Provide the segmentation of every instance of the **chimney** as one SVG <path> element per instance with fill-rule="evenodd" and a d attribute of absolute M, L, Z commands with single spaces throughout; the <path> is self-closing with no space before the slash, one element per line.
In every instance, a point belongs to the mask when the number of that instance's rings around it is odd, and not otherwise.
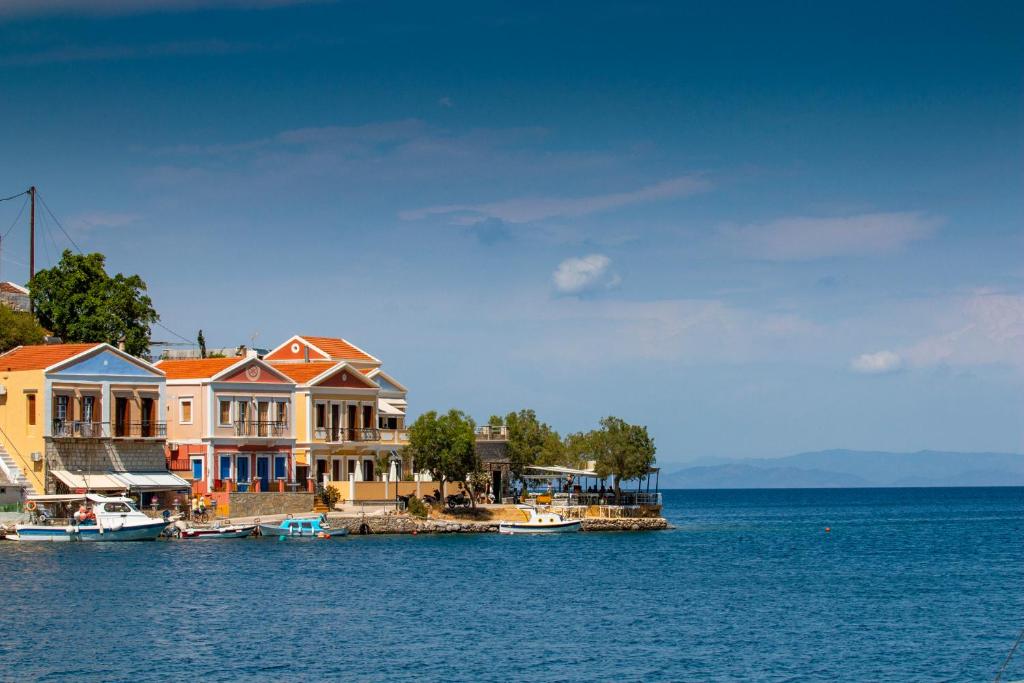
<path fill-rule="evenodd" d="M 125 343 L 123 339 L 119 341 L 118 342 L 117 347 L 121 352 L 125 351 Z"/>
<path fill-rule="evenodd" d="M 310 361 L 309 354 L 309 347 L 305 345 L 303 345 L 303 352 L 304 362 L 308 362 Z"/>
<path fill-rule="evenodd" d="M 245 350 L 245 358 L 258 358 L 258 352 L 255 348 L 250 348 Z"/>

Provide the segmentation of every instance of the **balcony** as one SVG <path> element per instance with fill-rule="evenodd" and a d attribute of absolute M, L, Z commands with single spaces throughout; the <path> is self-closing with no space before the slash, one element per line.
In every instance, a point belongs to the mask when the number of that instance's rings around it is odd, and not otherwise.
<path fill-rule="evenodd" d="M 508 441 L 508 427 L 504 425 L 493 426 L 489 425 L 485 425 L 477 428 L 476 433 L 476 441 Z"/>
<path fill-rule="evenodd" d="M 143 422 L 121 423 L 115 423 L 113 426 L 113 438 L 132 438 L 136 439 L 140 438 L 144 439 L 148 438 L 161 439 L 166 438 L 166 422 L 144 421 Z"/>
<path fill-rule="evenodd" d="M 330 443 L 338 443 L 342 441 L 342 435 L 344 430 L 339 427 L 319 427 L 314 429 L 314 440 Z"/>
<path fill-rule="evenodd" d="M 264 437 L 280 437 L 287 436 L 288 430 L 288 426 L 287 422 L 281 421 L 235 421 L 234 426 L 235 436 Z"/>
<path fill-rule="evenodd" d="M 379 441 L 383 443 L 400 445 L 408 443 L 408 430 L 404 428 L 381 428 L 379 431 Z"/>
<path fill-rule="evenodd" d="M 347 441 L 368 442 L 380 440 L 380 430 L 373 428 L 349 428 L 344 430 Z"/>
<path fill-rule="evenodd" d="M 51 433 L 53 438 L 68 439 L 101 439 L 110 437 L 109 424 L 101 422 L 65 420 L 61 419 L 53 419 Z"/>

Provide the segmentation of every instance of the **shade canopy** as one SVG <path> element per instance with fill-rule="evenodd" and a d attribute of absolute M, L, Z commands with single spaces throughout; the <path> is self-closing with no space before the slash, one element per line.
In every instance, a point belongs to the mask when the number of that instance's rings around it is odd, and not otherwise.
<path fill-rule="evenodd" d="M 382 415 L 386 415 L 399 416 L 404 415 L 404 411 L 388 400 L 378 398 L 377 403 L 378 409 L 378 413 Z"/>
<path fill-rule="evenodd" d="M 54 477 L 71 489 L 83 489 L 105 491 L 124 491 L 129 488 L 128 484 L 120 480 L 111 473 L 99 472 L 72 472 L 68 470 L 50 470 Z"/>
<path fill-rule="evenodd" d="M 190 483 L 182 478 L 170 472 L 117 472 L 112 475 L 122 481 L 130 488 L 137 491 L 165 491 L 186 489 L 190 488 Z"/>

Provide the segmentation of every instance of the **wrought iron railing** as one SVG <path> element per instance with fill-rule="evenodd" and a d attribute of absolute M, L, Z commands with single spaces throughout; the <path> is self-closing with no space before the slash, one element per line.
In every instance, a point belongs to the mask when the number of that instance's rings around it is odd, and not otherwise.
<path fill-rule="evenodd" d="M 477 428 L 476 433 L 476 440 L 481 441 L 504 441 L 508 440 L 508 427 L 503 425 L 495 426 L 485 425 Z"/>
<path fill-rule="evenodd" d="M 345 436 L 347 441 L 360 441 L 364 442 L 373 441 L 378 441 L 380 438 L 380 430 L 373 428 L 347 428 L 345 431 Z"/>
<path fill-rule="evenodd" d="M 319 441 L 330 442 L 341 442 L 344 431 L 341 427 L 319 427 L 314 429 L 314 439 Z"/>
<path fill-rule="evenodd" d="M 52 428 L 51 433 L 54 438 L 80 438 L 87 439 L 92 438 L 96 439 L 101 438 L 105 438 L 110 437 L 109 424 L 101 422 L 54 419 L 52 423 Z"/>
<path fill-rule="evenodd" d="M 236 436 L 275 437 L 287 435 L 288 427 L 287 422 L 281 421 L 236 421 L 234 424 Z"/>
<path fill-rule="evenodd" d="M 142 421 L 142 422 L 116 423 L 113 426 L 113 436 L 116 438 L 166 438 L 166 422 Z"/>

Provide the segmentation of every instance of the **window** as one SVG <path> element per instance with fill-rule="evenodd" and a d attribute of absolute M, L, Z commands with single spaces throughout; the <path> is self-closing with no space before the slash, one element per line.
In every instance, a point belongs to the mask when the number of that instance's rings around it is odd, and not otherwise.
<path fill-rule="evenodd" d="M 199 481 L 203 479 L 203 461 L 200 459 L 191 459 L 192 477 L 193 479 Z"/>
<path fill-rule="evenodd" d="M 62 422 L 66 420 L 68 416 L 67 413 L 69 397 L 66 395 L 58 395 L 55 397 L 54 414 L 54 419 Z"/>
<path fill-rule="evenodd" d="M 247 422 L 248 410 L 248 401 L 242 400 L 237 402 L 236 407 L 236 421 L 242 423 Z"/>
<path fill-rule="evenodd" d="M 231 402 L 228 400 L 220 400 L 219 403 L 218 426 L 230 426 L 231 422 Z"/>
<path fill-rule="evenodd" d="M 36 394 L 27 394 L 27 419 L 28 425 L 32 426 L 36 425 Z"/>
<path fill-rule="evenodd" d="M 316 415 L 315 428 L 324 428 L 326 421 L 326 406 L 322 403 L 317 403 L 315 415 Z"/>
<path fill-rule="evenodd" d="M 179 424 L 192 424 L 192 397 L 182 398 L 179 401 Z"/>
<path fill-rule="evenodd" d="M 95 396 L 84 396 L 82 399 L 82 421 L 88 423 L 94 422 Z"/>
<path fill-rule="evenodd" d="M 283 455 L 276 455 L 274 462 L 274 477 L 276 480 L 287 479 L 287 458 Z"/>

